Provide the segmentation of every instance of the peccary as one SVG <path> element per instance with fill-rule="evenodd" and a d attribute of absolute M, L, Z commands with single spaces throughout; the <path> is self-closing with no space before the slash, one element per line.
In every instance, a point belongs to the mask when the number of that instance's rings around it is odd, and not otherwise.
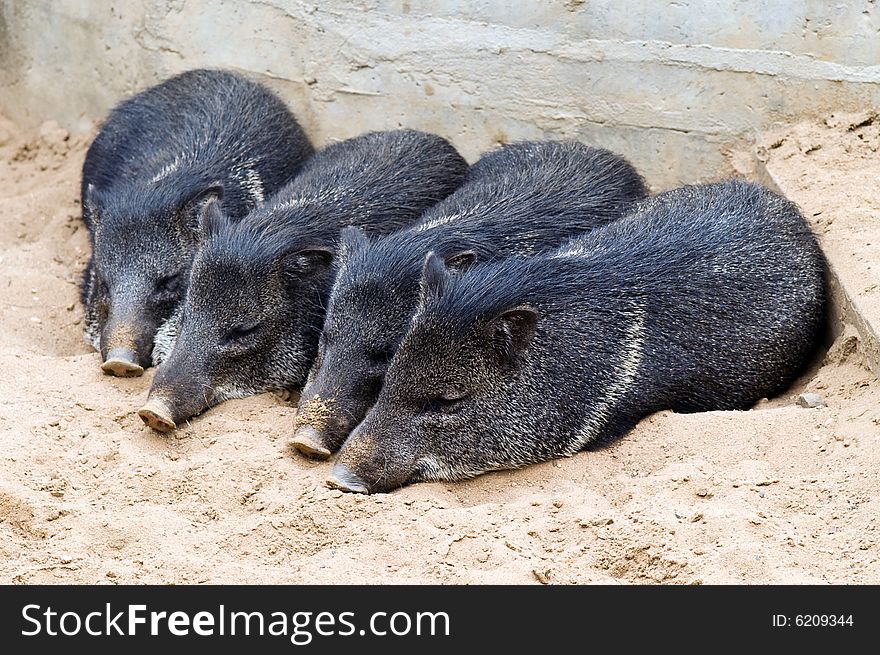
<path fill-rule="evenodd" d="M 643 416 L 662 409 L 684 412 L 746 409 L 761 398 L 781 393 L 805 367 L 821 338 L 825 306 L 824 261 L 815 238 L 794 204 L 756 184 L 731 181 L 681 188 L 642 202 L 630 216 L 571 241 L 551 254 L 484 265 L 454 276 L 434 253 L 425 258 L 418 312 L 390 367 L 378 402 L 342 447 L 328 484 L 352 492 L 380 492 L 420 480 L 452 480 L 568 455 L 624 434 Z"/>
<path fill-rule="evenodd" d="M 104 372 L 121 376 L 139 376 L 150 363 L 155 332 L 173 311 L 185 291 L 190 263 L 200 237 L 197 221 L 200 209 L 210 198 L 221 198 L 228 217 L 240 218 L 287 182 L 314 150 L 286 105 L 267 88 L 230 71 L 193 69 L 129 98 L 114 108 L 87 152 L 82 174 L 83 219 L 90 232 L 92 252 L 83 280 L 81 298 L 86 310 L 85 340 L 101 352 Z"/>
<path fill-rule="evenodd" d="M 157 341 L 170 354 L 156 372 L 147 405 L 139 412 L 145 422 L 157 430 L 168 431 L 178 423 L 226 399 L 268 391 L 294 390 L 302 385 L 315 354 L 331 281 L 331 266 L 341 226 L 357 225 L 378 236 L 412 223 L 425 209 L 447 196 L 462 182 L 468 165 L 447 140 L 414 129 L 371 133 L 332 145 L 315 154 L 300 174 L 270 201 L 235 224 L 227 221 L 214 201 L 206 205 L 202 222 L 207 237 L 194 260 L 189 288 L 182 310 L 177 335 L 162 333 Z"/>
<path fill-rule="evenodd" d="M 427 252 L 432 249 L 452 266 L 463 270 L 475 262 L 519 253 L 526 255 L 557 246 L 570 237 L 621 217 L 633 201 L 647 195 L 641 176 L 622 158 L 605 150 L 592 148 L 573 140 L 516 143 L 486 155 L 471 168 L 464 184 L 446 200 L 429 210 L 417 225 L 371 244 L 352 229 L 343 234 L 344 243 L 317 358 L 300 400 L 292 445 L 309 456 L 321 458 L 338 449 L 378 396 L 385 370 L 403 335 L 416 305 L 422 261 Z"/>

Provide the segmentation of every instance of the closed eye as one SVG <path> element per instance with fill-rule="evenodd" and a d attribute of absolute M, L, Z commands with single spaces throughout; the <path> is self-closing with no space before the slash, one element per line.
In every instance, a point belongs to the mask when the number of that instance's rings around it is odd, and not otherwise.
<path fill-rule="evenodd" d="M 452 389 L 428 399 L 426 403 L 426 411 L 432 412 L 443 413 L 451 412 L 463 401 L 471 396 L 466 391 L 458 389 Z"/>
<path fill-rule="evenodd" d="M 236 326 L 228 330 L 224 338 L 224 345 L 246 345 L 253 341 L 261 325 L 257 324 L 251 325 L 242 325 Z"/>
<path fill-rule="evenodd" d="M 384 347 L 376 348 L 368 350 L 367 356 L 371 363 L 375 365 L 380 365 L 387 364 L 392 358 L 395 352 L 391 346 L 386 346 Z"/>
<path fill-rule="evenodd" d="M 182 277 L 181 273 L 180 272 L 164 276 L 158 279 L 155 284 L 156 293 L 174 293 L 179 290 Z"/>

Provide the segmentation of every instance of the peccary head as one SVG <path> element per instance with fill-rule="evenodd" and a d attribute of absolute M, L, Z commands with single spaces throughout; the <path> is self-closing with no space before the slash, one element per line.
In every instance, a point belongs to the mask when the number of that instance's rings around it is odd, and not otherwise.
<path fill-rule="evenodd" d="M 190 263 L 199 239 L 198 217 L 205 205 L 222 197 L 223 189 L 218 183 L 185 190 L 155 188 L 143 189 L 138 188 L 114 189 L 114 193 L 105 193 L 89 184 L 84 198 L 84 211 L 88 213 L 93 229 L 93 257 L 85 282 L 87 337 L 102 354 L 104 372 L 125 376 L 138 376 L 150 365 L 155 333 L 159 327 L 172 313 L 186 291 Z"/>
<path fill-rule="evenodd" d="M 313 457 L 325 458 L 338 449 L 349 434 L 364 417 L 379 395 L 387 369 L 404 335 L 418 298 L 419 274 L 423 260 L 422 252 L 415 248 L 405 253 L 398 247 L 384 253 L 386 244 L 398 241 L 393 238 L 372 244 L 357 227 L 342 230 L 336 277 L 319 343 L 317 358 L 301 395 L 293 445 Z M 472 251 L 456 251 L 446 256 L 446 263 L 460 270 L 470 265 L 476 257 Z"/>
<path fill-rule="evenodd" d="M 177 322 L 176 340 L 168 358 L 157 369 L 147 405 L 138 413 L 150 426 L 163 432 L 174 428 L 179 423 L 227 399 L 287 388 L 302 382 L 313 360 L 335 244 L 303 230 L 293 239 L 282 231 L 255 232 L 253 222 L 232 223 L 224 217 L 217 202 L 208 202 L 202 214 L 201 227 L 206 239 L 194 258 L 188 291 Z"/>
<path fill-rule="evenodd" d="M 525 394 L 516 389 L 539 318 L 537 310 L 526 304 L 506 305 L 502 299 L 459 306 L 459 315 L 451 316 L 438 302 L 446 292 L 451 277 L 443 262 L 431 252 L 425 260 L 418 308 L 409 331 L 388 369 L 384 386 L 374 407 L 342 447 L 328 484 L 351 492 L 370 493 L 387 491 L 412 481 L 465 478 L 487 470 L 506 468 L 516 459 L 517 435 L 511 433 L 517 424 L 517 418 L 531 411 Z"/>

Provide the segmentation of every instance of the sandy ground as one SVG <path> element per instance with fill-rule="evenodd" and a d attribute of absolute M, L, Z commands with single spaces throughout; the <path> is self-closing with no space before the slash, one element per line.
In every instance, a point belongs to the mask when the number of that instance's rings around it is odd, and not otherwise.
<path fill-rule="evenodd" d="M 837 288 L 843 292 L 845 299 L 841 304 L 866 338 L 862 345 L 873 362 L 875 372 L 880 373 L 880 192 L 880 108 L 856 113 L 837 113 L 815 122 L 806 122 L 766 135 L 755 150 L 773 182 L 785 191 L 791 199 L 802 206 L 822 241 Z"/>
<path fill-rule="evenodd" d="M 22 134 L 0 121 L 0 563 L 0 582 L 29 583 L 381 582 L 508 583 L 725 583 L 880 582 L 877 479 L 880 462 L 880 384 L 860 363 L 854 338 L 841 338 L 792 394 L 806 388 L 824 395 L 827 407 L 800 408 L 789 393 L 748 412 L 715 412 L 695 415 L 655 414 L 612 447 L 514 472 L 496 473 L 458 484 L 422 484 L 379 496 L 346 495 L 323 487 L 330 466 L 293 456 L 286 444 L 295 410 L 271 395 L 225 403 L 167 438 L 146 429 L 136 415 L 153 376 L 124 380 L 101 374 L 98 355 L 84 346 L 76 285 L 89 245 L 79 220 L 78 177 L 86 143 L 47 123 L 38 133 Z"/>

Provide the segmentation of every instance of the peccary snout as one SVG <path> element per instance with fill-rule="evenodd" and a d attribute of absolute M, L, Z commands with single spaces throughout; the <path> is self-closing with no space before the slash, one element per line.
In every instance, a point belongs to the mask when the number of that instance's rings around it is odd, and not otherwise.
<path fill-rule="evenodd" d="M 331 451 L 324 446 L 324 439 L 323 435 L 310 425 L 303 425 L 297 429 L 290 444 L 301 453 L 315 459 L 325 459 L 329 458 Z"/>
<path fill-rule="evenodd" d="M 353 471 L 343 464 L 339 463 L 333 466 L 330 477 L 327 481 L 327 485 L 333 488 L 352 493 L 358 493 L 369 494 L 369 490 L 367 486 Z"/>
<path fill-rule="evenodd" d="M 369 414 L 367 419 L 352 432 L 341 449 L 326 484 L 331 487 L 349 492 L 370 494 L 387 492 L 404 485 L 418 477 L 418 471 L 422 463 L 419 458 L 419 451 L 423 448 L 416 448 L 414 440 L 407 435 L 387 425 L 373 425 Z"/>
<path fill-rule="evenodd" d="M 361 397 L 357 392 L 357 387 L 347 388 L 352 385 L 329 385 L 319 371 L 318 378 L 309 381 L 302 394 L 296 419 L 294 435 L 290 444 L 300 452 L 312 458 L 325 459 L 340 449 L 348 436 L 371 406 L 371 398 Z"/>
<path fill-rule="evenodd" d="M 136 353 L 130 349 L 126 348 L 116 348 L 110 351 L 101 366 L 102 370 L 107 374 L 119 377 L 137 377 L 143 374 L 144 368 L 136 362 L 138 358 Z"/>
<path fill-rule="evenodd" d="M 155 321 L 151 320 L 150 315 L 130 305 L 116 302 L 114 305 L 101 337 L 100 344 L 103 363 L 101 367 L 104 373 L 121 377 L 136 377 L 142 375 L 145 368 L 151 365 L 151 353 L 153 345 L 153 334 L 156 328 Z"/>
<path fill-rule="evenodd" d="M 147 404 L 138 411 L 138 414 L 145 423 L 150 427 L 160 432 L 169 432 L 177 427 L 176 423 L 172 418 L 173 410 L 163 399 L 156 397 L 148 400 Z"/>
<path fill-rule="evenodd" d="M 146 404 L 137 412 L 146 425 L 160 432 L 168 432 L 175 429 L 181 422 L 206 410 L 212 405 L 213 391 L 206 377 L 199 374 L 200 364 L 187 357 L 187 361 L 179 362 L 173 367 L 162 365 L 158 368 Z"/>

